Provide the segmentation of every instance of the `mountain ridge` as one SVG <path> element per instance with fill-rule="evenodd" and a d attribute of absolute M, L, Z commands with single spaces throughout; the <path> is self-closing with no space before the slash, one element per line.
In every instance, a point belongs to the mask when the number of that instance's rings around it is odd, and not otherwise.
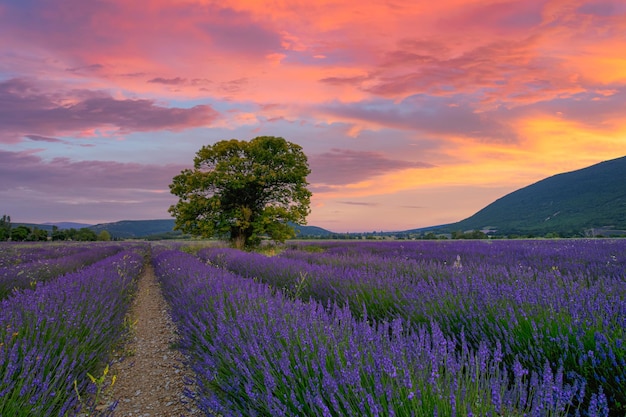
<path fill-rule="evenodd" d="M 107 230 L 114 238 L 145 238 L 149 237 L 158 238 L 159 236 L 166 238 L 183 237 L 182 233 L 174 230 L 175 219 L 157 219 L 155 220 L 125 220 L 109 223 L 104 223 L 90 226 L 88 227 L 98 233 L 103 230 Z M 293 227 L 299 232 L 297 236 L 315 237 L 332 235 L 335 233 L 316 226 L 303 226 L 294 224 Z"/>
<path fill-rule="evenodd" d="M 594 229 L 609 231 L 626 230 L 626 156 L 605 161 L 577 170 L 561 173 L 548 177 L 501 197 L 469 217 L 445 227 L 450 230 L 485 230 L 490 229 L 499 235 L 523 234 L 536 236 L 551 233 L 557 233 L 563 236 L 585 235 L 587 231 Z"/>

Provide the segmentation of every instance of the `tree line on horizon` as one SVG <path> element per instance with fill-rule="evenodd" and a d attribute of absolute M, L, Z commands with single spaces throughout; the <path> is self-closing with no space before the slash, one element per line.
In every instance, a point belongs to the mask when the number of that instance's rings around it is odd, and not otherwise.
<path fill-rule="evenodd" d="M 11 222 L 11 216 L 4 214 L 0 220 L 0 241 L 9 241 L 22 242 L 27 241 L 31 242 L 36 241 L 107 241 L 111 240 L 111 236 L 109 232 L 104 230 L 97 234 L 92 230 L 88 228 L 83 228 L 77 229 L 73 228 L 67 229 L 59 229 L 58 226 L 52 226 L 51 232 L 37 227 L 31 227 L 21 224 L 14 227 Z"/>

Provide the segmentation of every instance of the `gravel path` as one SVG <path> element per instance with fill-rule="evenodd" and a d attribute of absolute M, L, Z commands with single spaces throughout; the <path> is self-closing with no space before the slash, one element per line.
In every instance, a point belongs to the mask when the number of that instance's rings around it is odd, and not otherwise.
<path fill-rule="evenodd" d="M 189 372 L 182 364 L 183 356 L 171 346 L 176 342 L 175 327 L 169 315 L 168 305 L 163 297 L 152 266 L 148 263 L 138 283 L 138 292 L 130 310 L 131 319 L 135 323 L 131 337 L 111 367 L 110 375 L 116 375 L 117 380 L 107 394 L 108 401 L 119 400 L 114 417 L 167 417 L 194 416 L 200 414 L 197 409 L 191 408 L 187 398 L 183 394 L 185 375 L 189 376 Z"/>

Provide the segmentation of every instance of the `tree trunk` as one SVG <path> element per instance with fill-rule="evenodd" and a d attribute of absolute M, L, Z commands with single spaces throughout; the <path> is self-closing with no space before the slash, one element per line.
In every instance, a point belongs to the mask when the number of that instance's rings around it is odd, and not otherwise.
<path fill-rule="evenodd" d="M 231 227 L 231 236 L 230 238 L 232 246 L 238 249 L 242 250 L 246 247 L 250 235 L 250 231 L 246 229 L 239 227 Z"/>

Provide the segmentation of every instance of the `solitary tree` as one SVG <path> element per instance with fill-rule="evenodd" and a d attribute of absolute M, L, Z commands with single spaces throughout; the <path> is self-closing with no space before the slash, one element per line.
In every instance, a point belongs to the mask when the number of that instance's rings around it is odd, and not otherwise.
<path fill-rule="evenodd" d="M 306 156 L 299 145 L 291 143 L 280 137 L 262 136 L 249 141 L 227 140 L 203 147 L 196 153 L 193 169 L 186 169 L 174 178 L 170 187 L 171 193 L 179 197 L 179 202 L 168 209 L 175 218 L 175 229 L 197 236 L 206 237 L 228 237 L 235 247 L 241 248 L 258 244 L 264 235 L 276 241 L 282 242 L 286 239 L 295 236 L 295 230 L 287 223 L 305 224 L 309 210 L 311 193 L 307 188 L 306 176 L 310 173 Z"/>

